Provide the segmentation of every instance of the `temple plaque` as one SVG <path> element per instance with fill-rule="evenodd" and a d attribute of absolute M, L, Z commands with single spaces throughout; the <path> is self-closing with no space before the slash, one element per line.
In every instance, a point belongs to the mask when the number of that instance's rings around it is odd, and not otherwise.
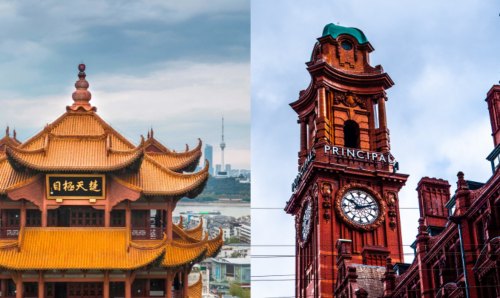
<path fill-rule="evenodd" d="M 88 199 L 92 201 L 105 198 L 105 175 L 99 174 L 48 174 L 46 177 L 47 198 L 56 200 L 58 201 L 68 199 L 79 199 L 83 200 Z"/>

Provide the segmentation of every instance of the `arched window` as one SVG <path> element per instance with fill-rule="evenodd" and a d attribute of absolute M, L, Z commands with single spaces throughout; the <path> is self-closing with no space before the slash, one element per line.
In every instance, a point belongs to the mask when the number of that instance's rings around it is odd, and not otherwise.
<path fill-rule="evenodd" d="M 354 148 L 359 148 L 360 138 L 360 133 L 359 126 L 356 122 L 351 120 L 347 120 L 344 124 L 344 143 L 345 147 Z"/>

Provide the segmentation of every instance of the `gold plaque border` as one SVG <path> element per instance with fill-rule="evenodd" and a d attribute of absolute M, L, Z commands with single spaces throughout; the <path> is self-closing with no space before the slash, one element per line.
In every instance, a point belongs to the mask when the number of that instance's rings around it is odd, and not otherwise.
<path fill-rule="evenodd" d="M 52 200 L 62 199 L 63 200 L 88 200 L 93 199 L 102 200 L 106 199 L 106 175 L 104 174 L 50 174 L 46 174 L 46 195 L 47 199 Z M 101 196 L 87 196 L 89 197 L 81 196 L 53 196 L 49 194 L 50 188 L 49 181 L 49 177 L 102 177 L 102 180 L 104 183 Z"/>

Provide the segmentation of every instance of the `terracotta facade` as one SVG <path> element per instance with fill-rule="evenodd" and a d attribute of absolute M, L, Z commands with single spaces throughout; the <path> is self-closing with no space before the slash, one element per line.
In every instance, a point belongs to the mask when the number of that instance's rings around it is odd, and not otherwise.
<path fill-rule="evenodd" d="M 369 63 L 369 55 L 374 49 L 360 30 L 328 24 L 315 45 L 307 69 L 311 76 L 311 83 L 290 106 L 297 112 L 300 129 L 300 149 L 298 155 L 299 173 L 292 186 L 293 193 L 285 208 L 286 212 L 294 216 L 296 221 L 296 297 L 465 297 L 465 276 L 467 274 L 469 297 L 499 297 L 498 253 L 499 207 L 498 158 L 500 151 L 498 134 L 500 90 L 496 84 L 490 91 L 487 99 L 493 131 L 495 149 L 488 158 L 492 163 L 494 174 L 486 184 L 467 181 L 459 173 L 458 190 L 451 198 L 449 182 L 440 179 L 424 177 L 417 188 L 421 219 L 415 247 L 415 259 L 413 264 L 404 264 L 398 193 L 409 176 L 398 172 L 398 163 L 390 151 L 390 136 L 385 109 L 387 98 L 385 91 L 394 84 L 381 66 L 372 67 Z M 463 254 L 466 270 L 460 270 L 460 258 Z M 457 206 L 454 214 L 448 210 L 455 201 Z M 461 226 L 461 238 L 456 226 Z"/>

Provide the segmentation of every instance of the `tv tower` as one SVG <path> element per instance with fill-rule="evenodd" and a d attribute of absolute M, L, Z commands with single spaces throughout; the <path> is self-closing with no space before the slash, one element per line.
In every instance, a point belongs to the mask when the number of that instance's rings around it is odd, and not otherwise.
<path fill-rule="evenodd" d="M 220 145 L 221 151 L 221 172 L 225 172 L 224 154 L 224 150 L 226 146 L 226 145 L 224 141 L 224 118 L 222 115 L 222 137 Z"/>

